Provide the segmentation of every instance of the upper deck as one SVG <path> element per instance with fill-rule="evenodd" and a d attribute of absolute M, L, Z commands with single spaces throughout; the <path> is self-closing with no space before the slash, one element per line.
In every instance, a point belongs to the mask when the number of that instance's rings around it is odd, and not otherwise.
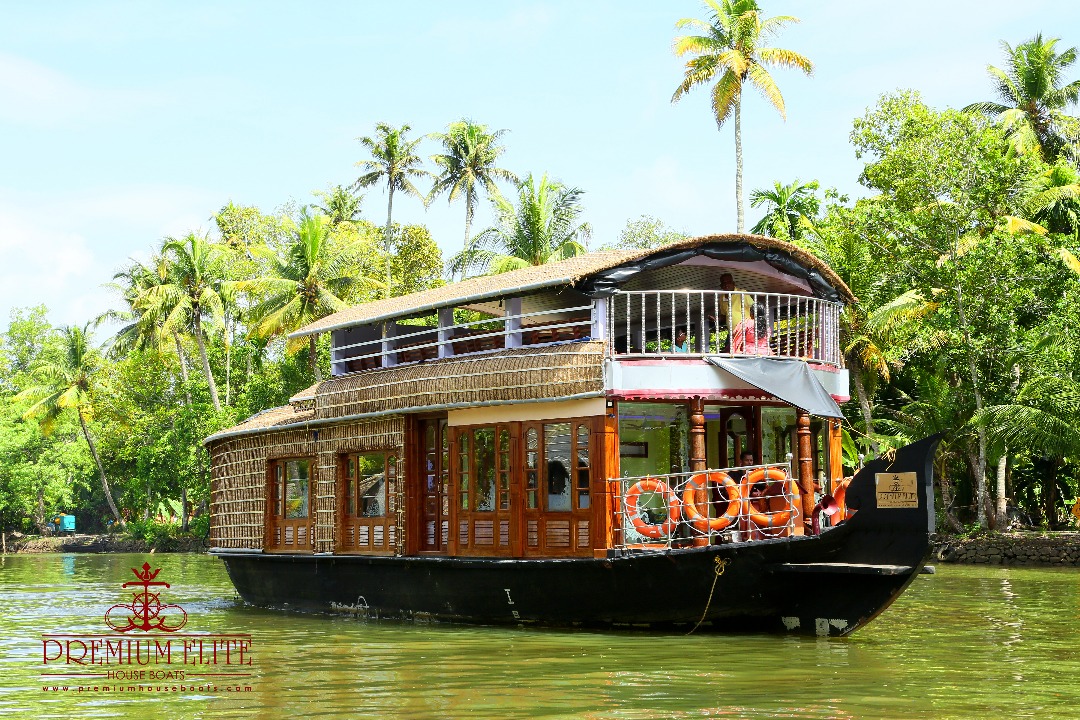
<path fill-rule="evenodd" d="M 517 356 L 567 358 L 580 366 L 582 353 L 559 347 L 575 343 L 588 343 L 590 361 L 605 364 L 603 391 L 619 394 L 666 390 L 640 376 L 659 360 L 694 367 L 696 389 L 722 391 L 725 382 L 701 360 L 704 356 L 793 358 L 806 361 L 826 378 L 826 388 L 839 398 L 847 395 L 839 337 L 839 316 L 851 292 L 827 266 L 795 246 L 755 235 L 700 237 L 653 251 L 608 251 L 495 276 L 480 277 L 407 296 L 367 303 L 324 318 L 294 333 L 293 338 L 327 331 L 332 334 L 332 375 L 342 377 L 429 364 L 409 375 L 437 378 L 443 368 L 458 366 L 452 359 Z M 474 370 L 490 372 L 485 363 L 469 363 Z M 529 367 L 542 371 L 547 365 L 533 361 Z M 541 385 L 547 382 L 541 372 L 532 381 Z M 557 360 L 547 363 L 552 371 L 563 365 Z"/>

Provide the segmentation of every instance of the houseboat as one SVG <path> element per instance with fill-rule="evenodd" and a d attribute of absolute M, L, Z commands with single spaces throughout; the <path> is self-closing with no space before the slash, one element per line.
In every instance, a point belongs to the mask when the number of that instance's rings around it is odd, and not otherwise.
<path fill-rule="evenodd" d="M 716 235 L 643 251 L 611 250 L 358 305 L 312 323 L 291 337 L 331 334 L 332 378 L 205 440 L 212 458 L 212 553 L 222 559 L 242 599 L 254 605 L 356 613 L 371 617 L 490 624 L 665 628 L 684 631 L 771 631 L 823 635 L 848 635 L 886 608 L 921 571 L 933 526 L 932 437 L 906 447 L 844 478 L 839 404 L 848 400 L 848 378 L 840 347 L 840 311 L 855 299 L 840 278 L 820 260 L 788 243 L 753 235 Z"/>

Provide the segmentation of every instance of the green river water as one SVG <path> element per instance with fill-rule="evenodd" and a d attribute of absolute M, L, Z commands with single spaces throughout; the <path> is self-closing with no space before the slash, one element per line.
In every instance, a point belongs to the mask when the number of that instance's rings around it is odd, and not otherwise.
<path fill-rule="evenodd" d="M 10 555 L 0 559 L 0 715 L 23 718 L 626 718 L 1080 718 L 1080 570 L 994 568 L 939 565 L 937 574 L 920 576 L 900 599 L 870 626 L 843 640 L 759 635 L 727 636 L 581 632 L 405 624 L 263 610 L 244 606 L 238 599 L 219 560 L 198 555 Z M 112 604 L 131 601 L 131 592 L 120 587 L 145 560 L 161 568 L 161 601 L 180 604 L 190 616 L 183 633 L 249 633 L 252 645 L 248 679 L 213 682 L 217 691 L 201 689 L 212 679 L 188 675 L 186 681 L 144 682 L 152 690 L 133 693 L 78 691 L 79 679 L 42 675 L 72 668 L 44 661 L 43 633 L 100 634 L 108 631 L 102 617 Z M 251 691 L 228 691 L 239 681 Z M 184 685 L 184 692 L 154 689 Z"/>

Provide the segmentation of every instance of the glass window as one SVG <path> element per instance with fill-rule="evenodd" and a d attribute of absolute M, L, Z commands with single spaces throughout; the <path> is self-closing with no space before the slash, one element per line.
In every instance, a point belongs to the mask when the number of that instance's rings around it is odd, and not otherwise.
<path fill-rule="evenodd" d="M 587 509 L 589 505 L 589 427 L 585 424 L 579 424 L 577 427 L 576 448 L 577 469 L 576 467 L 577 485 L 576 489 L 577 495 L 577 509 Z"/>
<path fill-rule="evenodd" d="M 787 461 L 786 457 L 788 453 L 795 455 L 793 440 L 796 420 L 796 411 L 790 407 L 763 407 L 761 413 L 763 463 L 782 463 Z"/>
<path fill-rule="evenodd" d="M 530 426 L 525 433 L 526 447 L 526 509 L 538 509 L 538 460 L 539 456 L 538 451 L 539 447 L 538 432 L 536 428 Z"/>
<path fill-rule="evenodd" d="M 689 424 L 687 408 L 684 404 L 666 403 L 619 403 L 620 470 L 623 477 L 634 477 L 683 472 L 689 470 Z"/>
<path fill-rule="evenodd" d="M 279 517 L 282 515 L 283 491 L 283 468 L 281 463 L 275 463 L 273 470 L 273 486 L 271 492 L 274 504 L 273 515 Z"/>
<path fill-rule="evenodd" d="M 311 460 L 290 460 L 285 462 L 285 506 L 287 519 L 296 519 L 310 517 L 310 476 Z"/>
<path fill-rule="evenodd" d="M 571 444 L 572 440 L 570 423 L 550 423 L 543 426 L 544 438 L 545 466 L 546 511 L 571 511 L 571 474 L 570 470 L 573 466 L 571 456 Z"/>
<path fill-rule="evenodd" d="M 357 475 L 356 480 L 358 496 L 356 515 L 360 517 L 385 517 L 387 510 L 386 453 L 366 453 L 354 456 Z"/>
<path fill-rule="evenodd" d="M 470 474 L 469 470 L 470 446 L 470 432 L 466 431 L 461 433 L 458 440 L 460 480 L 459 486 L 460 504 L 461 510 L 469 510 L 469 488 Z"/>
<path fill-rule="evenodd" d="M 474 510 L 479 511 L 493 511 L 495 506 L 496 483 L 495 448 L 495 428 L 481 428 L 474 431 L 474 465 L 476 490 Z"/>
<path fill-rule="evenodd" d="M 508 510 L 510 506 L 511 447 L 509 430 L 504 427 L 498 430 L 498 472 L 499 482 L 498 486 L 499 510 Z"/>

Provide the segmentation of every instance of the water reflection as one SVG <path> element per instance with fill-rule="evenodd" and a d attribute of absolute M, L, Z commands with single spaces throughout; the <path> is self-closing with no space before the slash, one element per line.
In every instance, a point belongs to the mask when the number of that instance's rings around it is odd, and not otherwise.
<path fill-rule="evenodd" d="M 941 566 L 937 575 L 920 577 L 910 591 L 871 626 L 845 640 L 746 635 L 732 637 L 548 631 L 368 622 L 349 617 L 273 612 L 241 605 L 217 560 L 199 556 L 111 556 L 10 556 L 0 562 L 0 596 L 6 611 L 0 619 L 0 714 L 40 718 L 163 716 L 193 718 L 227 717 L 576 718 L 937 718 L 1004 717 L 1073 718 L 1080 703 L 1080 691 L 1072 680 L 1080 670 L 1077 642 L 1077 571 L 983 569 Z M 161 566 L 171 584 L 169 600 L 184 605 L 195 631 L 251 633 L 255 640 L 251 694 L 124 696 L 41 692 L 41 632 L 100 632 L 103 611 L 121 597 L 119 587 L 146 558 Z"/>

